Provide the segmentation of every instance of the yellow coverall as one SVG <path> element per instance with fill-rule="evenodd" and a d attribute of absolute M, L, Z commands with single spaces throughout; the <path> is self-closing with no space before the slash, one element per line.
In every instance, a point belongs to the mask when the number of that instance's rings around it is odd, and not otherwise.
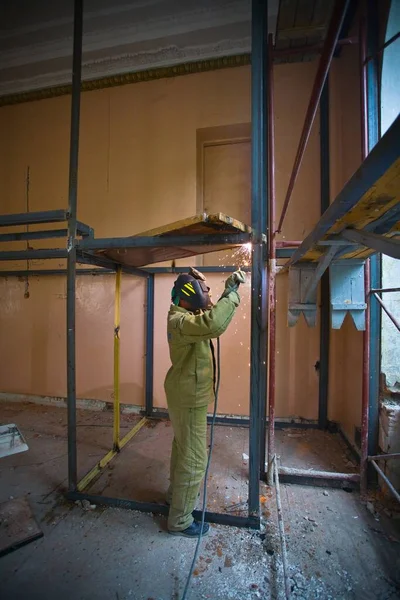
<path fill-rule="evenodd" d="M 207 406 L 214 401 L 214 368 L 210 340 L 217 338 L 226 330 L 240 301 L 237 291 L 232 291 L 209 310 L 195 314 L 181 307 L 172 305 L 168 314 L 168 341 L 172 365 L 167 374 L 165 382 L 165 389 L 170 419 L 174 430 L 174 438 L 172 447 L 170 471 L 170 485 L 167 498 L 170 506 L 167 528 L 171 531 L 182 531 L 193 523 L 192 511 L 194 510 L 201 483 L 205 473 L 207 458 L 206 438 L 207 430 Z"/>

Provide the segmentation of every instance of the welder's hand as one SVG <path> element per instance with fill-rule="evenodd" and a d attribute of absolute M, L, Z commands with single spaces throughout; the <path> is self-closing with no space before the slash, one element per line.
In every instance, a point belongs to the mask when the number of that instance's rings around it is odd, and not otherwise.
<path fill-rule="evenodd" d="M 236 290 L 241 283 L 245 283 L 246 279 L 245 273 L 239 269 L 239 270 L 230 275 L 227 279 L 225 283 L 225 289 Z"/>

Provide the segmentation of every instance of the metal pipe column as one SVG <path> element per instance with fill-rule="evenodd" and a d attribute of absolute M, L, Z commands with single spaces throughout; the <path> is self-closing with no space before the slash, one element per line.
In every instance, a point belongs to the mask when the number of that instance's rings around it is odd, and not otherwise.
<path fill-rule="evenodd" d="M 318 422 L 319 428 L 326 429 L 328 418 L 329 369 L 330 325 L 330 299 L 329 274 L 327 270 L 322 276 L 321 281 L 321 286 L 320 333 L 320 352 L 319 375 L 319 399 Z M 329 75 L 328 75 L 322 92 L 320 106 L 320 195 L 321 215 L 329 208 L 330 202 L 330 156 L 329 145 L 330 141 L 329 120 Z"/>
<path fill-rule="evenodd" d="M 149 417 L 153 414 L 153 381 L 154 359 L 154 288 L 154 274 L 149 274 L 147 281 L 147 299 L 146 322 L 146 345 L 145 368 L 145 415 Z"/>
<path fill-rule="evenodd" d="M 276 244 L 275 227 L 276 207 L 275 184 L 275 145 L 274 112 L 274 85 L 273 62 L 274 54 L 272 33 L 268 35 L 268 156 L 268 166 L 269 188 L 268 192 L 269 208 L 269 265 L 268 288 L 269 312 L 268 333 L 269 337 L 268 352 L 268 426 L 267 483 L 271 486 L 274 481 L 275 435 L 276 363 Z"/>
<path fill-rule="evenodd" d="M 116 274 L 114 318 L 114 391 L 113 414 L 113 452 L 119 452 L 120 448 L 120 335 L 121 313 L 121 268 L 119 265 L 117 268 Z"/>
<path fill-rule="evenodd" d="M 66 304 L 67 312 L 67 403 L 68 425 L 68 485 L 69 491 L 75 491 L 77 487 L 77 457 L 76 434 L 76 365 L 75 312 L 76 278 L 76 248 L 77 214 L 78 163 L 79 141 L 80 106 L 82 50 L 83 20 L 83 0 L 75 0 L 74 9 L 74 24 L 72 80 L 71 116 L 69 172 L 69 198 L 68 221 L 67 260 L 67 300 Z"/>
<path fill-rule="evenodd" d="M 369 60 L 366 69 L 367 74 L 368 124 L 368 150 L 371 151 L 380 139 L 380 102 L 379 91 L 380 87 L 379 60 L 378 50 L 379 46 L 379 13 L 377 0 L 368 0 L 367 11 L 367 51 L 369 56 L 374 56 L 373 60 Z M 381 351 L 381 310 L 377 303 L 370 300 L 369 313 L 370 317 L 369 366 L 368 433 L 368 455 L 377 454 L 378 444 L 379 398 Z M 370 258 L 370 288 L 381 288 L 381 254 L 376 254 Z"/>
<path fill-rule="evenodd" d="M 253 231 L 252 254 L 251 303 L 250 407 L 249 448 L 249 516 L 260 516 L 259 495 L 260 463 L 261 455 L 261 433 L 265 424 L 266 388 L 267 310 L 265 254 L 265 245 L 262 234 L 267 231 L 267 120 L 267 106 L 266 81 L 268 73 L 267 57 L 268 2 L 264 0 L 252 0 L 252 64 L 251 68 L 252 84 L 252 190 L 251 194 L 252 206 L 252 225 Z"/>
<path fill-rule="evenodd" d="M 377 255 L 366 261 L 364 281 L 367 306 L 366 313 L 366 326 L 363 337 L 362 411 L 361 418 L 361 456 L 360 473 L 361 479 L 360 486 L 362 494 L 366 494 L 368 482 L 368 454 L 375 454 L 377 445 L 377 433 L 379 390 L 381 319 L 380 308 L 376 303 L 371 303 L 370 289 L 380 287 L 381 282 L 380 265 L 380 256 Z M 377 16 L 378 12 L 375 0 L 363 1 L 360 18 L 360 91 L 361 113 L 361 156 L 363 161 L 379 139 L 378 69 L 376 59 L 370 60 L 366 67 L 367 49 L 372 56 L 377 49 L 377 31 L 378 25 Z"/>

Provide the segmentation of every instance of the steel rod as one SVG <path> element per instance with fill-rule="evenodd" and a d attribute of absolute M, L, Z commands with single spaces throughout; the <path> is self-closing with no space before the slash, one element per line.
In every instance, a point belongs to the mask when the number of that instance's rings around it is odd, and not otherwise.
<path fill-rule="evenodd" d="M 391 293 L 396 292 L 400 292 L 400 288 L 371 288 L 370 293 L 387 293 L 385 292 Z"/>
<path fill-rule="evenodd" d="M 119 266 L 116 272 L 114 318 L 114 387 L 113 410 L 113 450 L 118 452 L 120 448 L 120 367 L 120 336 L 121 314 L 121 269 Z"/>
<path fill-rule="evenodd" d="M 249 516 L 260 517 L 259 489 L 261 453 L 261 433 L 265 425 L 266 399 L 266 373 L 267 325 L 265 247 L 263 234 L 267 231 L 267 108 L 268 68 L 267 45 L 268 17 L 268 0 L 252 0 L 252 50 L 251 73 L 251 106 L 252 126 L 251 149 L 251 222 L 253 234 L 252 243 L 251 312 L 250 389 L 249 463 Z"/>
<path fill-rule="evenodd" d="M 68 487 L 70 492 L 76 490 L 77 482 L 77 451 L 76 428 L 76 343 L 75 328 L 76 272 L 76 251 L 77 217 L 78 165 L 79 142 L 80 106 L 81 82 L 82 50 L 83 22 L 83 0 L 75 0 L 74 7 L 73 62 L 72 67 L 71 127 L 70 135 L 69 180 L 68 236 L 67 247 L 68 252 L 67 269 L 67 402 L 68 424 Z"/>
<path fill-rule="evenodd" d="M 285 532 L 282 507 L 280 490 L 279 475 L 276 454 L 273 459 L 275 479 L 276 497 L 277 508 L 278 524 L 280 536 L 282 557 L 282 561 L 284 581 L 285 596 L 289 600 L 291 591 L 290 587 L 288 563 L 287 554 L 287 550 Z"/>
<path fill-rule="evenodd" d="M 0 234 L 0 242 L 7 242 L 29 240 L 47 239 L 54 238 L 60 238 L 67 237 L 67 229 L 55 229 L 53 230 L 34 231 L 16 232 L 12 233 Z"/>
<path fill-rule="evenodd" d="M 34 224 L 41 224 L 57 222 L 62 222 L 67 220 L 67 211 L 63 209 L 58 210 L 42 211 L 12 214 L 0 216 L 0 227 L 8 226 L 16 226 Z"/>
<path fill-rule="evenodd" d="M 329 273 L 326 272 L 322 275 L 320 289 L 320 342 L 319 383 L 318 420 L 320 429 L 325 429 L 328 422 L 329 371 L 330 341 L 330 294 Z M 329 98 L 329 73 L 322 91 L 320 107 L 320 211 L 322 216 L 329 206 L 330 202 L 330 141 L 329 118 L 330 107 Z"/>
<path fill-rule="evenodd" d="M 284 475 L 293 475 L 298 477 L 302 477 L 318 479 L 329 480 L 336 480 L 358 482 L 360 479 L 360 475 L 357 473 L 347 473 L 324 471 L 309 469 L 301 469 L 288 467 L 284 466 L 279 466 L 279 474 Z"/>
<path fill-rule="evenodd" d="M 268 40 L 268 66 L 269 70 L 268 101 L 268 139 L 269 207 L 269 275 L 268 280 L 269 286 L 269 316 L 268 333 L 269 337 L 268 352 L 268 438 L 267 465 L 267 485 L 273 485 L 273 463 L 275 455 L 275 416 L 276 382 L 276 241 L 275 230 L 276 206 L 275 183 L 275 138 L 274 115 L 274 78 L 273 55 L 273 36 L 269 33 Z"/>
<path fill-rule="evenodd" d="M 400 331 L 400 324 L 381 299 L 377 293 L 374 293 L 374 296 L 381 306 L 389 318 L 398 330 Z"/>
<path fill-rule="evenodd" d="M 283 224 L 292 195 L 304 154 L 311 132 L 317 111 L 322 91 L 331 63 L 349 3 L 349 0 L 337 0 L 335 3 L 325 42 L 314 83 L 313 88 L 304 123 L 293 167 L 289 182 L 277 231 L 281 232 Z"/>
<path fill-rule="evenodd" d="M 377 472 L 385 482 L 387 486 L 391 492 L 398 502 L 400 502 L 400 495 L 396 490 L 393 485 L 385 474 L 380 467 L 376 464 L 375 460 L 370 460 L 371 463 Z"/>
<path fill-rule="evenodd" d="M 155 301 L 154 295 L 155 289 L 154 275 L 152 274 L 148 276 L 147 285 L 147 295 L 146 318 L 146 346 L 145 369 L 145 412 L 146 416 L 150 416 L 153 411 L 153 402 L 154 384 L 153 380 L 154 350 L 154 329 Z"/>
<path fill-rule="evenodd" d="M 77 490 L 81 492 L 88 488 L 88 486 L 94 482 L 102 473 L 104 469 L 110 461 L 114 458 L 119 454 L 119 450 L 115 450 L 113 449 L 108 452 L 77 484 Z M 131 439 L 136 435 L 139 431 L 148 421 L 146 418 L 142 418 L 137 424 L 133 426 L 126 436 L 122 439 L 120 445 L 120 449 Z"/>
<path fill-rule="evenodd" d="M 365 60 L 364 64 L 365 64 L 375 59 L 390 45 L 396 41 L 400 38 L 400 31 L 399 31 L 388 40 L 372 55 L 367 57 Z"/>
<path fill-rule="evenodd" d="M 277 249 L 286 248 L 296 248 L 302 244 L 302 241 L 277 241 L 276 240 L 275 245 Z"/>
<path fill-rule="evenodd" d="M 32 269 L 28 270 L 8 270 L 6 271 L 0 270 L 0 277 L 15 277 L 38 276 L 66 276 L 67 270 L 65 269 Z M 86 275 L 95 275 L 93 276 L 101 275 L 105 275 L 114 274 L 116 270 L 102 269 L 90 269 L 82 268 L 77 270 L 77 276 Z"/>
<path fill-rule="evenodd" d="M 14 261 L 23 260 L 44 259 L 67 258 L 67 250 L 63 249 L 37 249 L 35 250 L 26 250 L 4 251 L 0 251 L 0 261 Z"/>
<path fill-rule="evenodd" d="M 380 460 L 399 459 L 400 457 L 400 453 L 392 453 L 390 454 L 385 454 L 381 455 L 369 456 L 368 459 L 369 461 L 376 460 Z"/>
<path fill-rule="evenodd" d="M 362 377 L 361 431 L 361 449 L 360 472 L 361 481 L 360 484 L 361 492 L 364 496 L 367 491 L 368 444 L 369 398 L 369 379 L 370 345 L 369 341 L 370 331 L 370 315 L 368 297 L 369 299 L 370 277 L 370 264 L 369 259 L 365 262 L 364 275 L 364 282 L 367 307 L 365 311 L 365 330 L 363 334 Z M 359 35 L 360 39 L 359 50 L 360 88 L 361 139 L 361 158 L 363 162 L 368 154 L 368 127 L 367 114 L 368 110 L 367 79 L 365 65 L 367 42 L 367 30 L 365 0 L 361 6 L 360 20 L 359 25 Z"/>

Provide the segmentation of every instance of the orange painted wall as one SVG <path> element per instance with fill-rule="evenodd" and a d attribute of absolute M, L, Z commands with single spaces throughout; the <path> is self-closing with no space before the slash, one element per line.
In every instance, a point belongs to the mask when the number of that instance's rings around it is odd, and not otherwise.
<path fill-rule="evenodd" d="M 331 84 L 330 88 L 331 116 L 330 124 L 331 136 L 330 154 L 331 158 L 331 196 L 332 200 L 360 165 L 361 159 L 360 101 L 359 86 L 358 47 L 348 47 L 343 49 L 341 59 L 334 62 L 330 79 Z M 339 331 L 331 330 L 329 405 L 328 418 L 339 422 L 350 440 L 354 442 L 354 426 L 360 426 L 361 418 L 362 374 L 362 348 L 363 334 L 357 331 L 348 315 L 343 326 Z"/>
<path fill-rule="evenodd" d="M 250 69 L 245 67 L 107 89 L 83 94 L 82 99 L 78 218 L 94 227 L 98 236 L 122 236 L 132 234 L 195 214 L 198 203 L 196 192 L 197 145 L 196 133 L 199 129 L 250 123 Z M 24 282 L 0 280 L 0 390 L 12 393 L 65 396 L 65 280 L 59 277 L 31 279 L 29 300 L 24 298 Z M 70 97 L 52 99 L 0 109 L 0 154 L 4 159 L 0 168 L 0 210 L 3 214 L 26 210 L 26 168 L 30 168 L 29 210 L 60 208 L 67 206 Z M 78 396 L 85 398 L 112 399 L 112 357 L 113 277 L 78 278 Z M 286 275 L 278 279 L 277 417 L 299 416 L 317 419 L 318 379 L 314 366 L 319 357 L 319 328 L 308 329 L 302 320 L 293 330 L 286 327 Z M 276 166 L 278 214 L 286 190 L 317 63 L 279 65 L 276 69 Z M 220 405 L 221 413 L 247 414 L 249 382 L 249 283 L 243 289 L 244 298 L 234 323 L 222 339 L 223 376 Z M 144 288 L 142 282 L 124 277 L 122 340 L 122 402 L 142 404 L 144 381 Z M 313 130 L 284 228 L 284 239 L 302 239 L 319 218 L 319 146 L 317 121 Z M 171 276 L 159 276 L 156 285 L 155 355 L 155 405 L 164 406 L 163 380 L 169 364 L 165 331 L 165 322 L 172 280 Z M 219 274 L 208 277 L 216 295 L 223 289 L 223 279 Z M 34 268 L 63 265 L 63 261 L 35 261 Z M 4 264 L 0 268 L 25 268 L 24 263 Z M 44 246 L 32 241 L 32 247 Z"/>

